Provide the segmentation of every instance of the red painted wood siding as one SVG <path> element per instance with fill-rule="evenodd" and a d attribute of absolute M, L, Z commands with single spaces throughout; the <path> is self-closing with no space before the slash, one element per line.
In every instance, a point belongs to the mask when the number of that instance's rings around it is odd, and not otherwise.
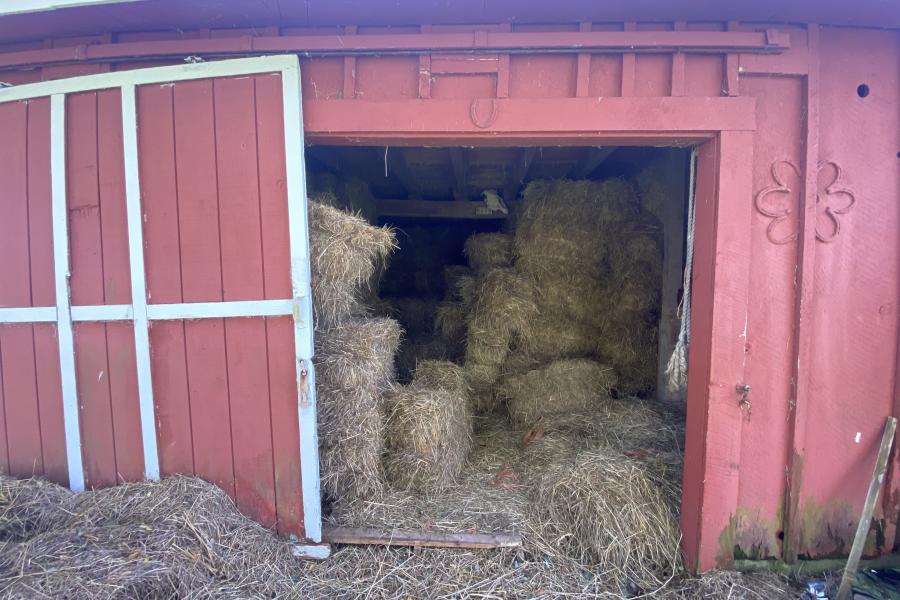
<path fill-rule="evenodd" d="M 703 144 L 699 182 L 715 194 L 716 208 L 734 215 L 703 214 L 697 222 L 728 224 L 721 238 L 698 237 L 700 286 L 710 294 L 694 321 L 696 339 L 731 330 L 733 319 L 713 320 L 730 307 L 744 306 L 743 353 L 733 354 L 733 340 L 708 339 L 692 348 L 692 366 L 684 518 L 685 549 L 704 569 L 740 557 L 825 556 L 846 549 L 875 455 L 874 445 L 886 414 L 900 415 L 897 344 L 900 297 L 900 182 L 897 153 L 900 148 L 900 41 L 896 32 L 779 24 L 704 22 L 645 23 L 633 21 L 514 27 L 508 25 L 408 26 L 387 32 L 534 31 L 762 31 L 773 26 L 789 35 L 792 47 L 779 53 L 560 53 L 477 54 L 479 61 L 440 51 L 416 56 L 332 56 L 301 60 L 306 138 L 314 143 L 469 144 Z M 220 107 L 218 86 L 205 82 L 141 89 L 142 183 L 146 210 L 147 266 L 152 302 L 253 297 L 277 298 L 287 293 L 280 154 L 277 87 L 268 78 L 221 83 L 228 92 Z M 256 323 L 155 323 L 151 331 L 154 377 L 166 384 L 157 393 L 162 471 L 203 473 L 234 493 L 243 507 L 260 506 L 261 521 L 300 522 L 296 411 L 287 319 Z M 47 201 L 46 150 L 32 134 L 46 125 L 46 108 L 3 107 L 4 130 L 16 132 L 0 142 L 9 155 L 28 137 L 27 187 L 18 155 L 4 161 L 3 232 L 4 255 L 22 257 L 0 267 L 9 301 L 27 301 L 21 290 L 28 270 L 34 303 L 53 305 Z M 9 326 L 0 335 L 2 402 L 11 407 L 8 389 L 33 400 L 2 415 L 33 426 L 39 410 L 41 437 L 1 427 L 0 466 L 12 464 L 8 434 L 23 436 L 29 459 L 15 458 L 17 468 L 61 463 L 48 430 L 54 402 L 55 342 L 51 326 Z M 232 39 L 235 45 L 293 35 L 385 32 L 349 24 L 345 27 L 130 33 L 116 37 L 117 43 L 140 42 L 150 55 L 157 40 Z M 124 63 L 57 65 L 0 73 L 0 81 L 22 82 L 160 63 L 135 58 Z M 897 550 L 900 466 L 894 459 L 877 518 L 884 542 L 871 552 Z M 99 302 L 116 282 L 116 245 L 78 249 Z M 269 408 L 242 422 L 252 381 L 246 370 L 265 373 Z M 86 172 L 115 173 L 116 166 L 100 161 L 109 131 L 78 141 L 98 165 L 79 159 Z M 116 182 L 78 174 L 79 191 L 103 210 Z M 33 329 L 36 360 L 30 361 L 38 384 L 29 384 L 28 365 L 6 364 L 8 344 L 31 353 L 27 332 Z M 109 35 L 10 47 L 8 52 L 87 43 L 114 43 Z M 730 273 L 734 259 L 748 260 L 746 292 L 714 274 Z M 116 234 L 107 221 L 79 223 L 81 240 Z M 245 444 L 245 426 L 264 427 L 269 420 L 271 439 Z M 752 412 L 740 409 L 735 384 L 750 383 Z M 240 481 L 237 465 L 252 465 L 259 483 Z M 109 325 L 104 337 L 85 328 L 86 339 L 110 344 Z M 727 359 L 715 371 L 716 347 L 727 348 Z M 839 209 L 839 235 L 824 208 Z M 103 429 L 96 443 L 115 444 L 115 435 Z M 850 189 L 857 204 L 848 208 L 839 188 Z M 105 409 L 108 418 L 117 417 L 111 396 Z M 860 83 L 870 86 L 866 98 L 856 94 Z M 220 145 L 228 138 L 237 145 L 226 153 Z M 32 233 L 26 242 L 21 235 L 23 221 Z M 817 223 L 829 241 L 816 240 Z M 238 342 L 253 352 L 231 351 Z M 236 219 L 245 223 L 235 241 Z"/>
<path fill-rule="evenodd" d="M 138 90 L 139 149 L 143 204 L 149 303 L 206 302 L 287 298 L 291 296 L 280 77 L 273 75 L 144 86 Z M 214 482 L 233 496 L 239 507 L 262 523 L 290 533 L 302 533 L 298 421 L 293 359 L 293 323 L 286 318 L 207 319 L 182 322 L 152 322 L 150 330 L 154 387 L 158 418 L 161 474 L 192 473 Z"/>

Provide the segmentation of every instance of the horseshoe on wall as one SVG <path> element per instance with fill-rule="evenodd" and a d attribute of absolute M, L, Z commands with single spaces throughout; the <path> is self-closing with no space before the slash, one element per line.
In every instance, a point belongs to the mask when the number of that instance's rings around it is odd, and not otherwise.
<path fill-rule="evenodd" d="M 499 113 L 499 105 L 495 98 L 476 98 L 471 101 L 469 109 L 469 115 L 470 119 L 475 126 L 481 129 L 485 129 L 491 127 L 497 120 Z M 483 100 L 490 103 L 490 111 L 486 119 L 481 119 L 478 115 L 480 111 L 479 106 Z"/>

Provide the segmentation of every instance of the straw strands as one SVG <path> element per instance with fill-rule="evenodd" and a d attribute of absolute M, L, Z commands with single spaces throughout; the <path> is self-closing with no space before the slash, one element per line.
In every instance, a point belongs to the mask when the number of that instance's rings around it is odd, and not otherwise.
<path fill-rule="evenodd" d="M 630 580 L 645 589 L 662 586 L 674 576 L 679 564 L 678 549 L 679 538 L 677 514 L 669 505 L 665 489 L 668 482 L 641 463 L 612 450 L 598 447 L 578 453 L 574 459 L 564 459 L 547 465 L 535 492 L 535 505 L 547 519 L 547 527 L 556 533 L 565 552 L 590 564 L 599 564 L 618 572 L 623 580 Z"/>

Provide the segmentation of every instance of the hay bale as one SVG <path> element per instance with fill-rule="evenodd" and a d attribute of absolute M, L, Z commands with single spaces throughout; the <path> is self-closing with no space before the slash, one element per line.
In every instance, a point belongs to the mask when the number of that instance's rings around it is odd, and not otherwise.
<path fill-rule="evenodd" d="M 598 348 L 601 330 L 567 316 L 555 314 L 549 311 L 544 311 L 530 320 L 527 334 L 522 336 L 519 346 L 520 350 L 535 362 L 541 363 L 563 358 L 599 357 Z"/>
<path fill-rule="evenodd" d="M 393 297 L 389 300 L 394 308 L 394 317 L 401 325 L 409 337 L 429 336 L 433 334 L 437 306 L 438 302 L 432 299 L 416 297 Z"/>
<path fill-rule="evenodd" d="M 574 458 L 564 457 L 548 465 L 534 492 L 535 507 L 543 516 L 546 528 L 566 553 L 599 568 L 604 572 L 616 574 L 622 583 L 630 580 L 645 589 L 654 589 L 665 583 L 678 567 L 679 535 L 677 512 L 666 489 L 670 484 L 641 461 L 629 458 L 616 450 L 599 447 L 578 453 Z"/>
<path fill-rule="evenodd" d="M 316 326 L 329 326 L 348 316 L 365 312 L 359 302 L 365 286 L 369 285 L 379 266 L 396 247 L 395 233 L 388 227 L 373 227 L 361 218 L 328 205 L 336 201 L 331 194 L 323 194 L 308 202 L 309 215 L 310 259 Z"/>
<path fill-rule="evenodd" d="M 598 337 L 599 348 L 602 355 L 616 370 L 619 376 L 618 390 L 628 394 L 644 394 L 653 390 L 656 385 L 658 352 L 656 323 L 629 318 L 624 318 L 610 324 L 605 328 L 602 336 Z"/>
<path fill-rule="evenodd" d="M 424 361 L 418 364 L 413 382 L 407 386 L 400 386 L 387 396 L 388 416 L 386 426 L 386 471 L 390 480 L 401 488 L 423 491 L 439 490 L 454 482 L 459 475 L 471 446 L 472 425 L 467 406 L 467 387 L 462 367 L 446 361 Z"/>
<path fill-rule="evenodd" d="M 508 267 L 512 264 L 512 236 L 501 233 L 477 233 L 466 239 L 464 246 L 464 254 L 468 260 L 470 267 L 477 273 L 481 273 L 493 268 Z"/>
<path fill-rule="evenodd" d="M 456 344 L 462 344 L 465 340 L 467 326 L 466 319 L 468 311 L 463 302 L 452 301 L 444 301 L 438 304 L 435 310 L 434 325 L 434 330 L 449 343 Z"/>
<path fill-rule="evenodd" d="M 609 390 L 615 383 L 615 374 L 611 367 L 587 359 L 570 359 L 555 361 L 543 367 L 531 370 L 519 375 L 512 375 L 502 381 L 497 390 L 498 396 L 506 402 L 511 421 L 517 425 L 529 425 L 537 422 L 547 415 L 564 414 L 586 410 L 609 399 Z"/>
<path fill-rule="evenodd" d="M 470 390 L 470 406 L 473 413 L 480 414 L 494 411 L 501 405 L 494 397 L 494 388 L 500 377 L 501 371 L 499 365 L 481 364 L 466 359 L 465 366 L 465 374 L 467 383 Z"/>
<path fill-rule="evenodd" d="M 536 302 L 541 313 L 559 315 L 592 326 L 602 326 L 609 318 L 610 314 L 615 308 L 616 300 L 608 286 L 607 281 L 582 275 L 571 271 L 559 271 L 551 275 L 544 276 L 538 280 L 539 284 L 536 290 Z"/>
<path fill-rule="evenodd" d="M 520 341 L 529 333 L 531 321 L 537 316 L 537 307 L 534 300 L 534 281 L 513 269 L 496 268 L 486 272 L 478 280 L 467 325 L 466 360 L 483 365 L 501 365 L 513 343 Z"/>
<path fill-rule="evenodd" d="M 474 299 L 477 286 L 477 281 L 474 275 L 470 274 L 462 274 L 457 278 L 455 292 L 456 295 L 467 307 L 471 305 Z"/>
<path fill-rule="evenodd" d="M 395 355 L 399 344 L 400 326 L 391 319 L 352 318 L 328 329 L 316 330 L 316 353 L 315 359 L 321 475 L 323 490 L 334 498 L 376 496 L 382 491 L 381 455 L 383 450 L 383 409 L 381 397 L 389 388 L 393 379 Z"/>
<path fill-rule="evenodd" d="M 461 347 L 449 343 L 441 337 L 435 338 L 425 336 L 419 336 L 415 338 L 401 340 L 400 349 L 396 357 L 396 370 L 398 382 L 405 383 L 411 381 L 419 363 L 424 360 L 446 360 L 455 361 L 461 358 Z"/>
<path fill-rule="evenodd" d="M 448 265 L 443 269 L 444 285 L 444 296 L 445 300 L 462 300 L 460 293 L 460 280 L 463 278 L 470 278 L 474 277 L 472 270 L 468 267 L 463 265 Z"/>
<path fill-rule="evenodd" d="M 538 277 L 553 275 L 562 269 L 601 278 L 606 270 L 604 259 L 606 247 L 604 232 L 606 224 L 623 220 L 640 208 L 637 197 L 630 185 L 620 179 L 608 179 L 600 182 L 559 180 L 533 182 L 526 187 L 520 212 L 517 219 L 513 245 L 513 253 L 518 267 Z"/>

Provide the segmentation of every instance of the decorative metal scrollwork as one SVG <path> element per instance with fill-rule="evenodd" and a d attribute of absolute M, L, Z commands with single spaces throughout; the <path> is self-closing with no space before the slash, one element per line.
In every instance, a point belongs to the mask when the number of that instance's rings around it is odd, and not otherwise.
<path fill-rule="evenodd" d="M 790 184 L 790 179 L 794 174 L 798 180 L 803 176 L 799 167 L 789 159 L 776 159 L 770 166 L 770 173 L 774 184 L 758 191 L 754 198 L 754 205 L 758 212 L 771 219 L 766 231 L 767 237 L 772 243 L 782 245 L 796 240 L 799 234 L 797 223 L 786 232 L 783 223 L 790 221 L 795 207 L 801 206 L 801 200 Z M 856 197 L 852 190 L 842 185 L 843 171 L 839 164 L 831 160 L 820 160 L 817 165 L 816 211 L 815 234 L 816 239 L 824 243 L 832 243 L 841 232 L 841 216 L 847 214 L 856 203 Z"/>

